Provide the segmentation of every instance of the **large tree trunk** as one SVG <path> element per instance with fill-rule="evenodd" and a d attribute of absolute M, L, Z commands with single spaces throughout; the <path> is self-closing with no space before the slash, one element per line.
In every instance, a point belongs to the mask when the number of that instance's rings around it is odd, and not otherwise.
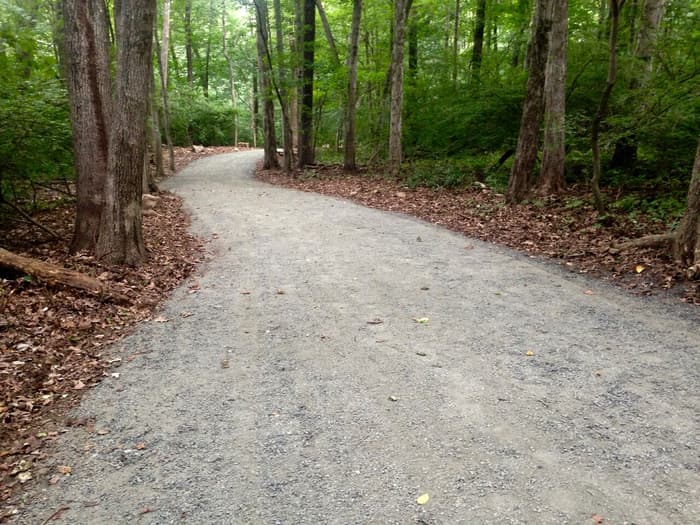
<path fill-rule="evenodd" d="M 478 82 L 480 78 L 480 72 L 482 60 L 485 24 L 486 0 L 477 0 L 473 45 L 471 66 L 472 70 L 472 79 Z"/>
<path fill-rule="evenodd" d="M 257 45 L 259 72 L 259 81 L 263 107 L 264 160 L 262 165 L 266 169 L 271 169 L 279 167 L 277 156 L 277 150 L 275 132 L 274 105 L 272 89 L 272 74 L 267 47 L 269 40 L 267 0 L 255 0 L 256 9 Z"/>
<path fill-rule="evenodd" d="M 105 202 L 97 245 L 97 257 L 110 263 L 136 265 L 146 257 L 142 231 L 142 211 L 141 207 L 143 164 L 146 144 L 145 137 L 149 87 L 152 64 L 152 47 L 156 0 L 122 0 L 116 21 L 118 46 L 116 70 L 116 106 L 120 109 L 114 113 L 109 150 L 109 174 L 106 185 Z"/>
<path fill-rule="evenodd" d="M 313 125 L 313 88 L 315 44 L 315 0 L 304 0 L 303 39 L 302 89 L 300 115 L 300 146 L 298 167 L 302 168 L 314 162 Z"/>
<path fill-rule="evenodd" d="M 677 257 L 688 270 L 688 277 L 692 278 L 696 278 L 700 277 L 700 140 L 699 140 L 694 163 L 687 201 L 687 207 L 679 227 L 677 235 Z"/>
<path fill-rule="evenodd" d="M 544 119 L 545 125 L 543 150 L 540 174 L 538 181 L 538 191 L 543 194 L 554 194 L 560 192 L 564 186 L 565 156 L 565 113 L 566 81 L 568 0 L 558 0 L 553 2 L 552 27 L 546 73 L 545 86 L 545 112 Z"/>
<path fill-rule="evenodd" d="M 528 60 L 529 72 L 525 98 L 515 156 L 511 170 L 506 198 L 508 203 L 519 203 L 524 199 L 530 189 L 533 172 L 537 158 L 539 132 L 544 110 L 544 96 L 545 74 L 548 52 L 549 33 L 551 28 L 551 15 L 548 6 L 548 0 L 537 0 L 535 10 L 535 23 L 532 37 L 528 51 Z"/>
<path fill-rule="evenodd" d="M 350 39 L 350 47 L 347 60 L 348 70 L 348 88 L 346 114 L 345 136 L 344 141 L 344 170 L 353 171 L 356 169 L 356 140 L 355 133 L 356 119 L 357 85 L 358 61 L 359 39 L 362 5 L 362 0 L 354 0 L 353 5 L 353 12 Z"/>
<path fill-rule="evenodd" d="M 594 203 L 598 212 L 602 214 L 605 210 L 605 204 L 600 189 L 601 169 L 601 163 L 599 145 L 599 136 L 600 126 L 607 111 L 607 107 L 609 102 L 616 79 L 617 71 L 617 43 L 619 27 L 619 13 L 626 0 L 610 0 L 610 17 L 611 21 L 609 51 L 609 61 L 606 85 L 602 93 L 598 109 L 593 119 L 591 129 L 591 144 L 593 167 L 593 173 L 591 179 L 591 185 L 594 197 Z"/>
<path fill-rule="evenodd" d="M 390 128 L 389 141 L 389 162 L 392 175 L 397 176 L 400 172 L 403 159 L 402 144 L 402 112 L 403 108 L 404 46 L 406 22 L 411 4 L 411 0 L 394 0 L 394 17 L 391 68 Z"/>
<path fill-rule="evenodd" d="M 108 171 L 109 137 L 112 104 L 110 91 L 109 38 L 106 21 L 107 17 L 103 0 L 65 0 L 63 13 L 65 27 L 66 69 L 70 99 L 77 195 L 76 221 L 71 247 L 72 251 L 86 250 L 95 251 L 104 199 L 104 188 Z"/>

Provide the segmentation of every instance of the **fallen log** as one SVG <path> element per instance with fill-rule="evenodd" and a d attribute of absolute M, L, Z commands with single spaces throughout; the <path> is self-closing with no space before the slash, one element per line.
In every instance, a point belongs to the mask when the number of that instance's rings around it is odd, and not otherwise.
<path fill-rule="evenodd" d="M 64 286 L 81 290 L 97 295 L 104 299 L 122 304 L 131 302 L 128 297 L 110 290 L 99 280 L 82 273 L 64 268 L 42 261 L 18 255 L 0 247 L 0 267 L 9 269 L 20 273 L 38 278 L 42 282 L 51 287 Z"/>
<path fill-rule="evenodd" d="M 631 248 L 650 247 L 654 247 L 652 248 L 667 246 L 673 248 L 677 238 L 674 233 L 668 233 L 664 234 L 658 234 L 650 235 L 624 242 L 615 244 L 612 247 L 611 252 L 629 249 Z"/>

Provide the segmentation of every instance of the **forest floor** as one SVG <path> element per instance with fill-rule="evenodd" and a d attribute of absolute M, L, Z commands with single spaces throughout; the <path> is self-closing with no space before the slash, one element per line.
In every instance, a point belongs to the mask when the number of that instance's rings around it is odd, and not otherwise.
<path fill-rule="evenodd" d="M 9 501 L 21 496 L 23 486 L 31 484 L 32 468 L 46 457 L 47 451 L 67 426 L 91 426 L 92 421 L 66 420 L 68 410 L 80 400 L 83 393 L 106 377 L 119 376 L 111 369 L 118 364 L 102 354 L 105 348 L 131 331 L 138 322 L 148 319 L 158 320 L 157 308 L 205 257 L 205 243 L 188 233 L 189 219 L 178 196 L 161 192 L 154 215 L 144 218 L 145 239 L 150 259 L 140 268 L 118 268 L 104 265 L 84 254 L 70 255 L 68 249 L 74 215 L 70 202 L 56 203 L 33 217 L 61 235 L 58 241 L 47 239 L 45 234 L 25 223 L 0 231 L 3 246 L 14 252 L 93 275 L 132 301 L 121 306 L 72 289 L 50 289 L 22 275 L 0 275 L 0 471 L 0 523 L 10 510 Z M 700 286 L 681 280 L 679 268 L 662 252 L 648 248 L 612 254 L 609 246 L 620 240 L 664 231 L 665 225 L 637 217 L 615 216 L 613 227 L 600 227 L 585 192 L 572 191 L 559 199 L 506 208 L 502 195 L 482 186 L 457 190 L 409 189 L 399 181 L 363 173 L 347 176 L 335 167 L 320 167 L 290 176 L 277 171 L 259 172 L 259 178 L 269 183 L 340 197 L 376 208 L 409 214 L 467 235 L 561 262 L 573 271 L 596 275 L 637 294 L 665 294 L 674 299 L 700 305 Z M 197 153 L 180 147 L 176 152 L 176 171 L 196 159 L 215 154 L 231 152 L 234 148 L 207 148 Z M 126 360 L 138 359 L 138 354 L 126 356 Z"/>

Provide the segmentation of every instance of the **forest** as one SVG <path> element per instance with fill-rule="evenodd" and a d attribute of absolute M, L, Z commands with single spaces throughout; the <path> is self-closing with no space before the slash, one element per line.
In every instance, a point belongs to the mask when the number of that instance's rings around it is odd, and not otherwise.
<path fill-rule="evenodd" d="M 506 205 L 546 202 L 576 188 L 596 210 L 597 227 L 606 228 L 620 215 L 645 218 L 663 226 L 663 232 L 637 239 L 631 230 L 625 242 L 663 247 L 689 278 L 699 274 L 698 181 L 691 181 L 700 125 L 700 3 L 696 0 L 585 0 L 568 5 L 567 0 L 403 0 L 372 2 L 357 0 L 128 0 L 1 0 L 0 11 L 0 199 L 2 227 L 25 221 L 50 236 L 51 230 L 32 217 L 47 191 L 59 192 L 77 208 L 71 251 L 86 251 L 112 263 L 137 264 L 145 258 L 141 229 L 140 194 L 158 189 L 154 181 L 173 169 L 173 146 L 245 146 L 265 148 L 264 167 L 293 171 L 321 165 L 338 165 L 351 174 L 359 168 L 395 179 L 408 188 L 422 187 L 456 189 L 480 183 L 504 195 Z"/>

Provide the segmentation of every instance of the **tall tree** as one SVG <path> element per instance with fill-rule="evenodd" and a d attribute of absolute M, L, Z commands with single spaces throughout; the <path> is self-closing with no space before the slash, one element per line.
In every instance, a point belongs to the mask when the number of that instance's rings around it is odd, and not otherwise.
<path fill-rule="evenodd" d="M 269 20 L 267 0 L 255 0 L 257 34 L 256 38 L 257 46 L 260 93 L 262 98 L 263 112 L 263 125 L 264 153 L 263 168 L 270 169 L 279 167 L 277 156 L 277 151 L 275 131 L 274 106 L 272 87 L 272 66 L 270 62 L 269 43 Z"/>
<path fill-rule="evenodd" d="M 146 127 L 149 87 L 151 80 L 153 31 L 155 22 L 156 0 L 121 0 L 116 16 L 117 38 L 117 52 L 115 94 L 115 106 L 119 108 L 113 115 L 109 144 L 108 173 L 105 189 L 105 206 L 103 210 L 96 250 L 97 257 L 110 263 L 134 265 L 142 261 L 146 255 L 143 239 L 141 201 L 142 191 L 143 161 L 146 151 Z"/>
<path fill-rule="evenodd" d="M 510 203 L 518 203 L 522 201 L 530 190 L 533 173 L 537 158 L 539 132 L 544 110 L 544 94 L 545 76 L 548 52 L 549 34 L 551 27 L 551 17 L 548 0 L 536 0 L 533 34 L 528 50 L 528 59 L 529 71 L 524 104 L 515 155 L 510 175 L 506 199 Z"/>
<path fill-rule="evenodd" d="M 600 126 L 605 116 L 616 80 L 617 72 L 617 44 L 618 40 L 620 11 L 624 4 L 625 0 L 609 0 L 611 24 L 609 42 L 609 59 L 606 83 L 602 93 L 597 111 L 592 120 L 591 131 L 591 146 L 593 166 L 593 171 L 591 179 L 591 185 L 594 197 L 594 203 L 598 212 L 602 214 L 605 210 L 605 204 L 599 187 L 602 172 L 599 145 Z"/>
<path fill-rule="evenodd" d="M 362 0 L 353 0 L 353 10 L 347 62 L 348 70 L 348 86 L 346 112 L 346 119 L 344 143 L 344 169 L 350 171 L 356 170 L 356 139 L 355 135 L 356 121 L 357 85 L 358 62 L 359 40 L 362 6 Z"/>
<path fill-rule="evenodd" d="M 91 251 L 95 250 L 104 201 L 104 189 L 108 171 L 109 137 L 112 104 L 110 91 L 109 40 L 104 0 L 64 0 L 63 13 L 65 29 L 66 69 L 70 102 L 77 195 L 77 202 L 75 226 L 71 247 L 73 251 L 86 250 Z"/>
<path fill-rule="evenodd" d="M 452 81 L 453 89 L 456 88 L 457 83 L 458 71 L 459 40 L 460 12 L 460 0 L 455 0 L 454 25 L 453 29 L 452 64 Z M 482 31 L 482 42 L 483 40 L 483 29 Z"/>
<path fill-rule="evenodd" d="M 193 85 L 194 74 L 193 69 L 193 42 L 192 19 L 192 0 L 185 0 L 185 11 L 184 16 L 186 63 L 187 71 L 187 80 L 191 88 Z"/>
<path fill-rule="evenodd" d="M 389 140 L 389 154 L 390 172 L 395 176 L 399 174 L 401 169 L 401 164 L 403 160 L 402 141 L 403 82 L 404 76 L 403 62 L 404 58 L 404 46 L 406 23 L 412 0 L 394 0 L 394 16 L 391 67 L 390 127 Z"/>
<path fill-rule="evenodd" d="M 292 124 L 289 117 L 289 84 L 287 72 L 287 68 L 285 64 L 284 41 L 284 34 L 283 30 L 281 0 L 274 0 L 276 44 L 276 50 L 278 70 L 277 92 L 282 116 L 282 127 L 284 154 L 284 168 L 285 172 L 290 172 L 294 164 L 294 153 Z"/>
<path fill-rule="evenodd" d="M 303 19 L 303 50 L 300 117 L 300 146 L 298 166 L 301 168 L 314 162 L 313 121 L 313 90 L 315 43 L 315 13 L 316 9 L 314 0 L 304 0 Z"/>
<path fill-rule="evenodd" d="M 486 13 L 486 0 L 477 0 L 477 5 L 475 17 L 475 22 L 473 44 L 471 65 L 472 71 L 472 77 L 475 81 L 479 81 L 483 50 Z"/>
<path fill-rule="evenodd" d="M 545 126 L 542 159 L 539 178 L 537 184 L 537 190 L 544 194 L 551 194 L 560 192 L 564 186 L 565 156 L 565 117 L 567 41 L 568 0 L 558 0 L 553 2 L 552 25 L 547 63 L 545 83 L 545 109 L 544 122 Z"/>
<path fill-rule="evenodd" d="M 159 67 L 162 79 L 166 89 L 168 85 L 168 53 L 170 42 L 170 22 L 171 0 L 163 0 L 162 27 L 162 42 L 159 55 L 160 62 L 159 63 Z"/>
<path fill-rule="evenodd" d="M 238 126 L 239 128 L 238 118 L 236 80 L 234 63 L 228 49 L 227 22 L 226 0 L 221 0 L 222 43 L 222 53 L 228 66 L 228 74 L 230 97 L 233 113 L 233 142 L 236 147 L 238 144 Z"/>

